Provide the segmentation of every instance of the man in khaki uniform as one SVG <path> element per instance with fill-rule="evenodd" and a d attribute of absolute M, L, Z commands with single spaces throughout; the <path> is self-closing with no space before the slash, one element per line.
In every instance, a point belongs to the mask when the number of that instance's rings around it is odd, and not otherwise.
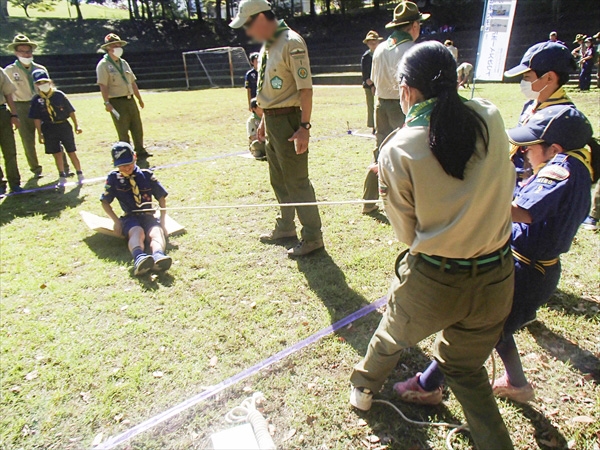
<path fill-rule="evenodd" d="M 31 101 L 36 92 L 32 76 L 32 72 L 37 69 L 41 69 L 48 73 L 47 69 L 43 66 L 33 61 L 33 51 L 37 48 L 37 44 L 24 35 L 16 35 L 12 43 L 8 45 L 8 49 L 14 52 L 17 58 L 14 63 L 8 65 L 5 69 L 6 73 L 17 89 L 14 95 L 14 99 L 16 107 L 16 113 L 19 117 L 20 123 L 19 132 L 29 166 L 30 169 L 36 178 L 42 177 L 42 167 L 39 163 L 36 150 L 36 140 L 35 136 L 36 130 L 34 121 L 28 117 Z M 70 172 L 68 164 L 65 157 L 65 171 L 71 176 L 75 175 Z"/>
<path fill-rule="evenodd" d="M 118 35 L 112 33 L 105 36 L 105 42 L 101 47 L 106 53 L 96 66 L 97 82 L 101 91 L 106 111 L 110 113 L 117 131 L 119 141 L 130 143 L 129 132 L 134 144 L 134 150 L 139 158 L 146 158 L 151 156 L 144 147 L 143 138 L 143 128 L 139 110 L 134 98 L 137 98 L 140 107 L 144 109 L 144 104 L 136 82 L 136 77 L 129 65 L 122 57 L 123 47 L 128 43 L 122 40 Z"/>
<path fill-rule="evenodd" d="M 428 19 L 431 14 L 422 14 L 415 3 L 408 1 L 403 1 L 395 8 L 393 20 L 385 26 L 393 31 L 387 40 L 374 50 L 371 75 L 371 79 L 375 86 L 377 99 L 375 110 L 376 146 L 374 153 L 374 163 L 369 167 L 364 185 L 363 200 L 375 200 L 379 199 L 377 171 L 377 164 L 380 146 L 386 137 L 394 130 L 404 124 L 405 117 L 400 107 L 398 85 L 396 78 L 398 66 L 405 52 L 414 45 L 414 41 L 420 36 L 421 21 Z M 363 207 L 363 214 L 372 213 L 378 209 L 377 205 L 366 203 Z"/>
<path fill-rule="evenodd" d="M 308 148 L 311 126 L 310 121 L 312 109 L 312 81 L 307 47 L 301 36 L 289 28 L 284 21 L 277 21 L 271 9 L 271 5 L 265 0 L 244 0 L 239 5 L 238 14 L 230 25 L 233 29 L 244 27 L 248 36 L 264 44 L 260 54 L 257 93 L 258 106 L 263 107 L 264 115 L 258 130 L 258 136 L 261 141 L 266 137 L 266 153 L 269 166 L 271 184 L 279 203 L 311 203 L 316 201 L 314 190 L 308 176 Z M 297 236 L 294 221 L 296 211 L 303 227 L 298 245 L 287 252 L 291 256 L 303 256 L 323 247 L 321 221 L 317 205 L 297 207 L 281 207 L 274 231 L 260 237 L 264 243 Z"/>
<path fill-rule="evenodd" d="M 7 179 L 11 192 L 19 192 L 23 190 L 20 186 L 20 176 L 17 163 L 16 147 L 13 128 L 19 128 L 20 122 L 17 114 L 13 96 L 17 89 L 2 68 L 0 68 L 0 147 L 4 160 Z M 6 194 L 6 184 L 4 180 L 4 175 L 0 167 L 0 195 Z"/>

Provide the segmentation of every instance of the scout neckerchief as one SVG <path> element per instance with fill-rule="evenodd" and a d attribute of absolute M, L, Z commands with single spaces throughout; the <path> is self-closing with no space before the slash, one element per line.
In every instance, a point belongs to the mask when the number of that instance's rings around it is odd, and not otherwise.
<path fill-rule="evenodd" d="M 132 173 L 132 174 L 126 177 L 129 181 L 132 188 L 132 191 L 136 205 L 139 209 L 142 205 L 142 200 L 138 185 L 137 184 L 135 180 L 135 173 Z"/>
<path fill-rule="evenodd" d="M 277 39 L 284 31 L 289 30 L 289 28 L 283 19 L 278 23 L 278 27 L 272 38 L 267 41 L 264 45 L 261 54 L 261 64 L 258 73 L 257 93 L 261 91 L 263 86 L 265 74 L 266 74 L 267 59 L 268 49 Z"/>
<path fill-rule="evenodd" d="M 405 126 L 411 127 L 422 126 L 429 126 L 431 115 L 438 97 L 434 97 L 429 99 L 422 102 L 416 104 L 411 107 L 406 117 Z M 465 102 L 468 100 L 460 96 L 461 102 Z"/>
<path fill-rule="evenodd" d="M 583 163 L 588 170 L 590 174 L 591 179 L 594 180 L 594 173 L 591 162 L 592 161 L 591 152 L 586 148 L 580 148 L 582 149 L 573 150 L 566 152 L 566 154 L 573 157 Z"/>
<path fill-rule="evenodd" d="M 403 31 L 395 30 L 389 37 L 387 41 L 387 45 L 388 49 L 392 49 L 403 43 L 408 42 L 412 42 L 413 40 L 411 35 Z"/>
<path fill-rule="evenodd" d="M 115 68 L 116 68 L 127 85 L 129 84 L 124 72 L 123 65 L 121 58 L 120 57 L 118 61 L 118 65 L 108 54 L 104 54 L 104 59 Z"/>
<path fill-rule="evenodd" d="M 33 64 L 34 63 L 30 64 L 29 68 L 25 68 L 25 67 L 19 60 L 15 60 L 15 65 L 26 74 L 27 79 L 28 79 L 31 90 L 32 93 L 35 94 L 35 90 L 34 83 L 32 75 L 33 69 L 34 69 Z"/>
<path fill-rule="evenodd" d="M 56 118 L 56 113 L 52 105 L 50 100 L 54 93 L 54 89 L 52 89 L 46 93 L 40 90 L 39 92 L 39 96 L 44 100 L 45 106 L 49 116 L 51 122 L 54 122 Z"/>

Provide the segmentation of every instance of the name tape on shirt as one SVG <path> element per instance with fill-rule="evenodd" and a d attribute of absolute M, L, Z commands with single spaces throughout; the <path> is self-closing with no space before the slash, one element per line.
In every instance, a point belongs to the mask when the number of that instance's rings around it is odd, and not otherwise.
<path fill-rule="evenodd" d="M 289 53 L 291 57 L 296 59 L 300 59 L 306 56 L 306 50 L 302 48 L 295 48 L 291 50 L 290 51 Z"/>

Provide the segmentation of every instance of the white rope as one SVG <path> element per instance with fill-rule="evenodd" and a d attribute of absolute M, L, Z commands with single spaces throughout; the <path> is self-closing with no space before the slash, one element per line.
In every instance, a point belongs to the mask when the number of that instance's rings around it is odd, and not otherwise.
<path fill-rule="evenodd" d="M 409 423 L 420 426 L 429 426 L 450 428 L 451 429 L 447 435 L 446 440 L 446 446 L 447 450 L 454 450 L 451 442 L 454 435 L 458 432 L 464 430 L 468 430 L 468 426 L 465 424 L 454 424 L 443 422 L 434 422 L 418 421 L 408 418 L 397 406 L 390 402 L 385 400 L 374 399 L 372 403 L 379 403 L 384 404 L 393 408 L 402 418 L 404 420 Z"/>
<path fill-rule="evenodd" d="M 261 392 L 255 392 L 252 396 L 245 399 L 240 406 L 235 407 L 226 414 L 225 419 L 227 423 L 234 424 L 248 422 L 252 425 L 260 450 L 275 450 L 276 446 L 273 441 L 270 435 L 267 422 L 261 414 L 256 408 L 257 401 L 265 398 Z"/>
<path fill-rule="evenodd" d="M 296 207 L 311 206 L 343 205 L 364 204 L 374 204 L 382 202 L 382 200 L 348 200 L 344 201 L 324 201 L 308 202 L 286 203 L 245 204 L 231 205 L 209 205 L 187 206 L 174 206 L 163 208 L 159 207 L 156 203 L 145 203 L 141 205 L 152 205 L 144 209 L 135 210 L 132 212 L 150 212 L 159 211 L 182 210 L 212 210 L 223 209 L 254 208 Z"/>

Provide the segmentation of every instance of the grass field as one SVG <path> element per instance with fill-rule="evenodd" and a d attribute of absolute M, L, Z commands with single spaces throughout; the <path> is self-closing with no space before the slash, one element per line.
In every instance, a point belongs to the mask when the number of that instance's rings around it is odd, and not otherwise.
<path fill-rule="evenodd" d="M 118 8 L 84 3 L 82 2 L 80 6 L 84 19 L 128 19 L 129 15 L 127 10 Z M 76 8 L 67 1 L 60 1 L 54 4 L 54 8 L 48 11 L 43 11 L 33 8 L 28 9 L 29 16 L 32 18 L 77 18 Z M 8 7 L 9 17 L 16 17 L 26 18 L 24 10 L 9 3 Z"/>
<path fill-rule="evenodd" d="M 172 216 L 187 227 L 187 234 L 170 239 L 169 249 L 175 264 L 167 274 L 137 279 L 130 275 L 131 262 L 124 241 L 91 233 L 80 220 L 79 210 L 101 214 L 99 198 L 103 183 L 68 189 L 64 195 L 52 192 L 5 198 L 0 205 L 0 286 L 1 290 L 0 449 L 89 449 L 92 442 L 119 433 L 283 349 L 386 294 L 395 257 L 403 249 L 384 220 L 361 216 L 359 206 L 322 207 L 326 251 L 295 261 L 287 258 L 284 247 L 259 244 L 258 234 L 271 229 L 276 211 L 268 209 L 189 210 L 172 212 Z M 134 439 L 123 449 L 205 449 L 211 433 L 228 427 L 222 416 L 257 389 L 266 396 L 265 413 L 279 448 L 336 449 L 443 449 L 446 430 L 408 426 L 388 407 L 376 405 L 369 414 L 358 414 L 347 405 L 350 369 L 361 357 L 380 317 L 375 313 Z M 580 230 L 569 254 L 563 257 L 564 272 L 557 295 L 538 314 L 539 321 L 516 336 L 527 374 L 537 388 L 538 400 L 527 406 L 498 401 L 517 449 L 598 449 L 600 428 L 600 322 L 599 235 Z M 144 124 L 153 166 L 245 151 L 245 94 L 240 90 L 209 90 L 189 92 L 145 92 Z M 359 199 L 373 140 L 346 135 L 347 125 L 364 130 L 363 91 L 358 87 L 316 87 L 310 166 L 318 200 Z M 266 164 L 234 155 L 155 172 L 170 193 L 167 204 L 173 206 L 264 203 L 273 201 Z M 84 133 L 76 138 L 85 175 L 98 178 L 111 170 L 109 149 L 116 135 L 99 95 L 72 95 Z M 516 85 L 486 85 L 476 92 L 498 104 L 508 126 L 515 123 L 523 100 Z M 460 406 L 449 391 L 442 407 L 413 407 L 395 402 L 408 416 L 420 420 L 463 421 Z M 431 338 L 405 354 L 380 396 L 391 399 L 391 382 L 410 376 L 428 361 Z M 584 95 L 573 92 L 574 101 L 589 115 L 598 132 L 599 108 L 596 92 Z M 56 173 L 50 158 L 40 152 L 46 175 L 39 184 L 54 182 Z M 468 433 L 455 438 L 456 449 L 471 448 Z M 19 147 L 21 174 L 29 174 Z"/>

